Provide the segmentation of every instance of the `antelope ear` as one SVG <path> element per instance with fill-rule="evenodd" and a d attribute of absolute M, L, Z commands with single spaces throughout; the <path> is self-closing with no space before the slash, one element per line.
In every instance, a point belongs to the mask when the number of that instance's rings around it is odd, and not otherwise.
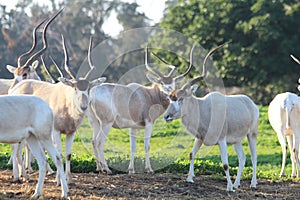
<path fill-rule="evenodd" d="M 7 65 L 6 68 L 7 68 L 9 72 L 14 73 L 17 68 L 13 66 L 9 65 Z"/>
<path fill-rule="evenodd" d="M 191 89 L 190 89 L 193 94 L 195 94 L 195 93 L 197 90 L 199 86 L 195 84 L 195 85 L 192 86 Z"/>
<path fill-rule="evenodd" d="M 91 88 L 95 86 L 100 85 L 104 82 L 105 82 L 107 78 L 105 77 L 101 77 L 99 78 L 92 81 L 91 80 L 90 87 Z"/>
<path fill-rule="evenodd" d="M 148 74 L 147 72 L 146 76 L 150 82 L 155 83 L 160 83 L 161 82 L 158 78 L 151 74 Z"/>
<path fill-rule="evenodd" d="M 35 60 L 30 67 L 31 72 L 32 71 L 36 70 L 37 66 L 38 68 L 39 61 L 37 60 Z"/>

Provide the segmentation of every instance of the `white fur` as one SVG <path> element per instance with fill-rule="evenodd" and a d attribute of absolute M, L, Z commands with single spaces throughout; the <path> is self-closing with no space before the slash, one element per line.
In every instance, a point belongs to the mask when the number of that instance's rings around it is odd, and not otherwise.
<path fill-rule="evenodd" d="M 290 150 L 291 155 L 292 167 L 292 172 L 291 176 L 294 178 L 300 176 L 299 157 L 300 130 L 300 101 L 299 97 L 295 94 L 288 92 L 276 95 L 270 104 L 268 110 L 268 114 L 270 123 L 276 133 L 282 149 L 282 166 L 280 174 L 280 178 L 281 177 L 285 176 L 285 168 L 287 153 L 287 143 L 288 141 L 288 146 Z"/>
<path fill-rule="evenodd" d="M 42 147 L 45 148 L 53 160 L 61 177 L 60 182 L 62 186 L 62 197 L 67 198 L 68 188 L 63 170 L 62 159 L 59 153 L 52 144 L 51 134 L 53 130 L 53 113 L 49 106 L 39 98 L 34 96 L 12 96 L 0 95 L 0 109 L 2 113 L 0 116 L 1 125 L 0 132 L 0 142 L 7 143 L 17 143 L 22 141 L 25 139 L 38 162 L 39 168 L 39 177 L 35 192 L 31 197 L 35 199 L 42 195 L 42 191 L 46 170 L 47 159 Z M 14 163 L 16 163 L 17 156 L 13 156 Z M 18 171 L 14 169 L 14 173 Z"/>
<path fill-rule="evenodd" d="M 66 134 L 66 144 L 65 142 L 66 150 L 66 174 L 68 183 L 73 183 L 72 179 L 70 163 L 72 144 L 75 136 L 75 132 L 80 126 L 82 122 L 85 115 L 88 104 L 89 95 L 87 91 L 89 88 L 84 91 L 80 91 L 71 81 L 67 79 L 63 79 L 62 82 L 55 84 L 50 83 L 41 81 L 33 80 L 25 80 L 19 83 L 12 89 L 11 94 L 31 94 L 39 97 L 49 104 L 54 114 L 54 127 L 53 136 L 54 142 L 60 153 L 62 153 L 62 146 L 60 138 L 61 134 Z M 104 78 L 100 78 L 89 82 L 91 88 L 95 85 L 100 84 L 107 79 Z"/>
<path fill-rule="evenodd" d="M 11 88 L 19 82 L 23 80 L 23 75 L 25 74 L 17 74 L 16 71 L 17 68 L 10 65 L 7 65 L 6 67 L 8 71 L 12 73 L 14 76 L 14 78 L 12 79 L 0 79 L 0 95 L 8 94 L 9 89 Z M 34 61 L 32 65 L 31 67 L 30 65 L 30 69 L 27 75 L 27 79 L 33 79 L 40 80 L 40 78 L 36 72 L 37 71 L 35 71 L 38 65 L 38 61 Z"/>
<path fill-rule="evenodd" d="M 97 167 L 97 171 L 111 173 L 104 156 L 104 144 L 107 138 L 109 132 L 112 127 L 121 129 L 124 128 L 130 128 L 130 153 L 131 151 L 130 163 L 128 169 L 130 174 L 135 173 L 134 166 L 134 157 L 136 150 L 136 139 L 137 129 L 145 129 L 144 136 L 144 144 L 146 157 L 145 168 L 146 172 L 152 173 L 153 171 L 150 162 L 149 150 L 150 148 L 150 139 L 154 122 L 165 110 L 161 104 L 160 100 L 164 98 L 168 101 L 166 95 L 160 90 L 158 86 L 152 87 L 147 87 L 134 83 L 128 85 L 110 84 L 106 83 L 102 85 L 92 88 L 90 92 L 91 101 L 87 115 L 88 115 L 90 125 L 94 128 L 93 142 L 94 152 L 96 157 Z"/>
<path fill-rule="evenodd" d="M 240 185 L 240 180 L 246 157 L 245 157 L 241 143 L 243 139 L 247 136 L 250 148 L 253 170 L 251 185 L 251 187 L 255 188 L 257 183 L 256 178 L 256 166 L 257 160 L 256 147 L 256 143 L 258 131 L 258 126 L 259 112 L 258 108 L 249 97 L 244 95 L 226 96 L 217 92 L 210 93 L 202 98 L 195 98 L 192 94 L 194 88 L 185 89 L 185 87 L 177 92 L 177 99 L 182 99 L 179 103 L 180 108 L 178 112 L 174 104 L 170 104 L 164 115 L 166 122 L 180 117 L 183 124 L 190 133 L 195 136 L 195 140 L 193 148 L 190 154 L 190 168 L 187 180 L 189 182 L 193 182 L 194 172 L 194 159 L 195 155 L 203 143 L 208 146 L 215 145 L 219 145 L 222 162 L 227 179 L 227 191 L 232 191 Z M 230 178 L 227 151 L 227 144 L 233 144 L 239 160 L 239 166 L 236 179 L 233 185 Z"/>

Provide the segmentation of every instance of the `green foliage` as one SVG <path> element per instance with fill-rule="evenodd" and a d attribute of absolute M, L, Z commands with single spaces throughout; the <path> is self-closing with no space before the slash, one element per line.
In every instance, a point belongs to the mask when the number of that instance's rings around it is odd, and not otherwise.
<path fill-rule="evenodd" d="M 137 66 L 144 62 L 144 52 L 137 51 L 128 53 L 120 57 L 119 53 L 128 47 L 128 45 L 137 40 L 138 37 L 142 38 L 142 36 L 136 34 L 122 40 L 116 40 L 104 32 L 103 25 L 113 12 L 117 12 L 117 17 L 121 25 L 124 26 L 124 30 L 143 26 L 147 26 L 147 19 L 145 14 L 137 11 L 138 7 L 137 3 L 128 3 L 117 0 L 113 0 L 109 1 L 105 0 L 83 0 L 66 0 L 58 3 L 51 0 L 52 5 L 48 7 L 47 5 L 41 6 L 31 0 L 18 0 L 17 6 L 13 9 L 9 11 L 0 1 L 0 29 L 0 48 L 1 52 L 0 57 L 0 63 L 2 63 L 0 70 L 1 78 L 11 78 L 12 76 L 5 67 L 7 63 L 16 67 L 17 59 L 21 54 L 30 49 L 32 42 L 32 30 L 41 20 L 48 17 L 60 8 L 65 7 L 63 11 L 48 28 L 47 34 L 48 48 L 44 54 L 45 64 L 49 67 L 52 63 L 49 58 L 49 54 L 53 57 L 59 66 L 62 66 L 64 58 L 62 51 L 61 34 L 65 36 L 66 47 L 68 48 L 70 60 L 70 65 L 74 71 L 80 76 L 87 71 L 80 72 L 79 68 L 87 56 L 87 52 L 90 36 L 93 36 L 93 47 L 106 40 L 110 40 L 105 48 L 104 56 L 93 56 L 94 65 L 98 68 L 111 66 L 107 71 L 99 73 L 107 77 L 109 81 L 118 81 L 121 76 L 132 68 L 132 66 Z M 41 31 L 37 31 L 37 49 L 41 49 Z M 47 77 L 45 73 L 41 68 L 37 68 L 37 73 L 43 77 Z M 95 71 L 90 78 L 98 78 L 99 74 Z M 115 55 L 113 61 L 107 57 L 109 55 Z M 27 58 L 21 63 L 24 64 Z M 108 59 L 110 63 L 105 63 Z"/>
<path fill-rule="evenodd" d="M 289 54 L 300 55 L 300 50 L 294 45 L 300 43 L 299 31 L 293 27 L 299 27 L 300 23 L 299 0 L 291 1 L 286 0 L 278 1 L 261 0 L 257 1 L 251 0 L 247 1 L 225 0 L 191 0 L 185 1 L 170 1 L 160 27 L 179 31 L 200 44 L 207 49 L 211 49 L 220 44 L 228 41 L 232 41 L 232 43 L 216 52 L 214 59 L 217 67 L 226 86 L 239 86 L 245 88 L 248 95 L 252 97 L 257 103 L 268 104 L 277 93 L 287 91 L 296 91 L 297 80 L 300 69 L 289 56 Z M 173 44 L 173 39 L 166 38 L 160 43 Z M 178 59 L 167 56 L 170 63 L 178 63 Z"/>

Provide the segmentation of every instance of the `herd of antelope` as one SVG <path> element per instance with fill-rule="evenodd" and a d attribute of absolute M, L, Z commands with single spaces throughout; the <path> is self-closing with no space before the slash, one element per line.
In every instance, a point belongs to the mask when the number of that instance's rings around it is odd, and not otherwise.
<path fill-rule="evenodd" d="M 49 165 L 44 151 L 46 150 L 53 160 L 57 170 L 56 180 L 62 191 L 61 198 L 67 198 L 69 190 L 67 186 L 73 184 L 70 164 L 72 145 L 76 131 L 80 126 L 86 115 L 93 130 L 93 138 L 92 142 L 96 159 L 97 171 L 111 173 L 104 156 L 104 144 L 111 128 L 130 128 L 130 149 L 131 153 L 128 171 L 131 174 L 135 173 L 134 162 L 134 157 L 136 150 L 136 138 L 138 129 L 144 129 L 145 167 L 146 172 L 153 173 L 149 158 L 150 140 L 152 130 L 156 119 L 164 113 L 165 122 L 169 122 L 180 117 L 184 126 L 195 138 L 194 145 L 190 154 L 190 167 L 187 179 L 188 182 L 193 182 L 194 172 L 194 158 L 202 144 L 209 146 L 219 145 L 222 163 L 227 179 L 227 191 L 232 192 L 240 186 L 240 181 L 246 158 L 242 146 L 242 141 L 246 136 L 250 149 L 253 170 L 251 184 L 252 189 L 257 187 L 256 175 L 257 159 L 256 144 L 258 133 L 259 112 L 258 108 L 250 98 L 244 95 L 224 95 L 218 92 L 211 92 L 205 96 L 200 98 L 193 95 L 197 89 L 196 83 L 205 79 L 207 72 L 206 62 L 214 52 L 226 44 L 221 45 L 209 51 L 204 59 L 202 75 L 187 82 L 180 88 L 176 88 L 178 82 L 182 81 L 193 68 L 193 46 L 190 52 L 190 64 L 186 72 L 174 78 L 176 68 L 166 62 L 157 55 L 152 54 L 171 68 L 170 73 L 166 76 L 148 64 L 149 50 L 146 46 L 145 55 L 145 66 L 148 71 L 147 77 L 153 84 L 148 87 L 135 83 L 124 85 L 113 83 L 103 83 L 107 78 L 101 77 L 89 82 L 89 77 L 95 68 L 91 59 L 92 39 L 90 41 L 88 52 L 88 61 L 91 68 L 84 77 L 77 77 L 70 66 L 68 52 L 63 35 L 62 42 L 65 61 L 63 67 L 71 78 L 64 77 L 62 72 L 60 78 L 56 78 L 45 65 L 42 56 L 48 47 L 46 36 L 47 29 L 52 22 L 64 9 L 60 9 L 48 20 L 41 21 L 33 30 L 32 35 L 33 43 L 31 48 L 17 59 L 18 67 L 7 66 L 8 70 L 15 75 L 13 79 L 0 79 L 0 107 L 1 111 L 0 120 L 0 142 L 12 144 L 12 151 L 13 175 L 14 181 L 21 181 L 21 177 L 29 179 L 25 169 L 31 169 L 30 163 L 33 156 L 37 161 L 39 168 L 39 176 L 37 185 L 32 198 L 36 199 L 42 195 L 42 189 L 47 171 L 54 172 Z M 292 177 L 300 177 L 299 155 L 300 127 L 296 119 L 300 117 L 300 100 L 297 95 L 290 93 L 277 94 L 270 104 L 268 112 L 270 123 L 278 135 L 279 141 L 282 147 L 282 168 L 279 176 L 285 176 L 285 165 L 287 153 L 286 139 L 290 148 L 292 164 Z M 235 182 L 232 184 L 229 172 L 229 167 L 227 151 L 227 144 L 233 144 L 238 157 L 239 165 Z M 42 81 L 36 72 L 39 57 L 53 81 L 51 82 Z M 43 48 L 37 51 L 22 64 L 23 60 L 36 50 L 36 30 L 45 24 L 42 32 Z M 63 165 L 62 153 L 61 134 L 66 134 L 65 172 Z M 25 158 L 23 163 L 22 152 L 23 147 L 27 148 Z M 291 57 L 300 64 L 296 57 Z"/>

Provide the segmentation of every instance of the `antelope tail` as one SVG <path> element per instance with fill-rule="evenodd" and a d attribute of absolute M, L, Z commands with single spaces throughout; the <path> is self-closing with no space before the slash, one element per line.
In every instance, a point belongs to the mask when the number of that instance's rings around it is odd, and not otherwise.
<path fill-rule="evenodd" d="M 285 136 L 291 136 L 293 135 L 293 131 L 290 125 L 290 115 L 292 110 L 293 104 L 291 103 L 292 104 L 287 104 L 287 103 L 286 101 L 284 106 L 285 110 L 286 120 L 286 125 L 284 133 Z"/>

